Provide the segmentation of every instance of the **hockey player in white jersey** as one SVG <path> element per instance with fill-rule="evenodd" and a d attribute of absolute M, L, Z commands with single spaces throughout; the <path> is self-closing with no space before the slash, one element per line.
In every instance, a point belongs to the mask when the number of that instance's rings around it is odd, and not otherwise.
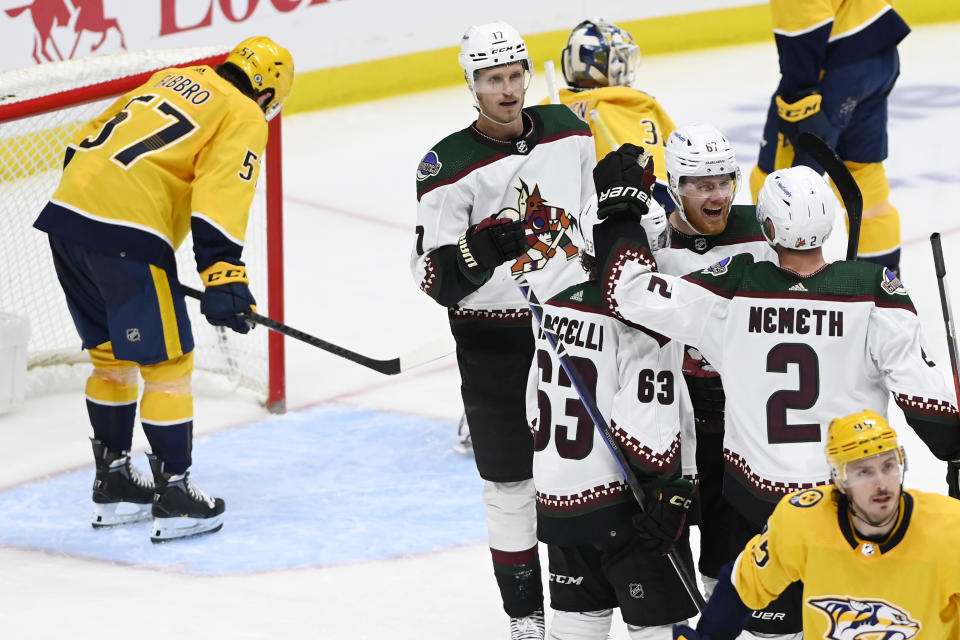
<path fill-rule="evenodd" d="M 676 206 L 668 218 L 667 241 L 650 244 L 660 272 L 673 275 L 683 275 L 709 266 L 724 258 L 740 254 L 750 254 L 757 260 L 776 260 L 776 254 L 763 236 L 753 206 L 733 204 L 742 177 L 732 145 L 714 125 L 702 123 L 680 126 L 669 136 L 664 155 L 668 190 Z M 724 462 L 722 442 L 725 398 L 719 373 L 694 346 L 687 346 L 683 369 L 695 412 L 697 469 L 699 478 L 700 546 L 698 565 L 708 595 L 722 566 L 726 563 L 730 552 L 728 542 L 731 507 L 722 494 Z M 646 229 L 648 214 L 642 220 Z"/>
<path fill-rule="evenodd" d="M 533 440 L 526 421 L 524 397 L 534 349 L 530 312 L 513 278 L 523 273 L 540 299 L 546 299 L 583 278 L 577 258 L 582 241 L 575 222 L 582 209 L 597 206 L 591 172 L 595 162 L 593 141 L 588 126 L 563 105 L 522 106 L 534 67 L 518 31 L 503 21 L 471 27 L 463 37 L 459 60 L 477 112 L 476 122 L 436 143 L 419 163 L 416 174 L 418 206 L 415 246 L 411 256 L 411 269 L 419 287 L 448 310 L 451 329 L 456 341 L 462 395 L 478 470 L 486 482 L 484 493 L 493 566 L 505 610 L 510 617 L 512 638 L 537 640 L 543 637 L 543 597 L 535 528 L 536 514 L 532 474 Z"/>
<path fill-rule="evenodd" d="M 960 458 L 960 423 L 952 391 L 941 369 L 927 356 L 916 312 L 904 286 L 891 270 L 867 262 L 824 262 L 821 248 L 831 230 L 838 202 L 823 179 L 807 167 L 797 167 L 771 173 L 758 199 L 757 212 L 766 239 L 775 247 L 779 263 L 757 262 L 748 254 L 726 258 L 708 268 L 680 277 L 656 273 L 645 235 L 628 220 L 609 219 L 593 230 L 599 259 L 603 260 L 606 301 L 614 314 L 697 347 L 726 380 L 725 468 L 724 493 L 741 517 L 731 542 L 744 542 L 760 531 L 778 499 L 789 492 L 825 484 L 830 471 L 821 454 L 827 425 L 833 416 L 849 414 L 851 407 L 872 407 L 884 415 L 891 393 L 910 425 L 941 460 Z M 795 584 L 766 609 L 769 634 L 799 632 L 799 587 Z M 618 153 L 638 153 L 634 147 Z"/>
<path fill-rule="evenodd" d="M 528 392 L 528 413 L 534 433 L 534 477 L 537 493 L 538 539 L 548 544 L 550 605 L 555 611 L 547 637 L 554 640 L 606 640 L 615 608 L 619 607 L 631 639 L 671 640 L 671 625 L 697 614 L 697 609 L 665 554 L 673 547 L 690 572 L 693 565 L 686 524 L 693 486 L 689 479 L 695 472 L 693 451 L 681 450 L 681 429 L 692 429 L 692 409 L 682 375 L 683 345 L 642 327 L 616 319 L 607 311 L 597 278 L 592 246 L 587 233 L 581 259 L 589 277 L 543 303 L 542 328 L 537 332 L 535 361 Z M 561 344 L 599 410 L 617 436 L 618 443 L 647 496 L 646 513 L 640 511 L 621 470 L 593 422 L 549 340 Z M 622 203 L 646 214 L 647 204 L 634 200 Z"/>

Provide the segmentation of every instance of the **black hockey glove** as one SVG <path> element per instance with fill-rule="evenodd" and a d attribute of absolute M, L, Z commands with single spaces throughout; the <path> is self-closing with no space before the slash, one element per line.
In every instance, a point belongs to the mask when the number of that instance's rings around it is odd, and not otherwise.
<path fill-rule="evenodd" d="M 693 485 L 689 480 L 679 478 L 666 485 L 649 492 L 644 513 L 633 516 L 633 524 L 639 532 L 640 547 L 650 552 L 666 555 L 673 549 L 682 534 L 688 511 L 692 503 Z"/>
<path fill-rule="evenodd" d="M 642 147 L 627 143 L 617 150 L 611 152 L 598 162 L 593 171 L 594 182 L 598 199 L 598 219 L 602 220 L 616 213 L 625 213 L 633 215 L 638 219 L 648 212 L 653 187 L 656 181 L 653 158 L 646 154 Z M 640 164 L 641 159 L 645 164 Z"/>
<path fill-rule="evenodd" d="M 814 134 L 823 140 L 829 142 L 832 128 L 828 119 L 821 109 L 822 95 L 816 92 L 809 92 L 804 95 L 789 97 L 789 103 L 787 97 L 777 95 L 775 99 L 780 123 L 779 129 L 790 142 L 796 154 L 793 164 L 810 166 L 816 170 L 821 171 L 819 165 L 809 156 L 799 152 L 798 141 L 800 133 L 806 132 Z"/>
<path fill-rule="evenodd" d="M 246 334 L 255 324 L 245 317 L 244 313 L 256 310 L 256 303 L 249 289 L 245 266 L 220 261 L 200 273 L 205 288 L 201 298 L 201 312 L 211 325 L 227 327 L 238 333 Z"/>
<path fill-rule="evenodd" d="M 948 495 L 953 498 L 960 499 L 960 461 L 950 461 L 948 464 L 947 483 L 948 487 Z"/>
<path fill-rule="evenodd" d="M 725 395 L 721 378 L 717 375 L 706 377 L 684 374 L 687 384 L 695 416 L 696 422 L 720 422 L 724 421 Z"/>
<path fill-rule="evenodd" d="M 528 248 L 522 222 L 490 217 L 468 228 L 460 237 L 458 243 L 458 264 L 465 275 L 472 280 L 483 278 L 486 273 L 508 260 L 514 259 L 525 253 Z"/>

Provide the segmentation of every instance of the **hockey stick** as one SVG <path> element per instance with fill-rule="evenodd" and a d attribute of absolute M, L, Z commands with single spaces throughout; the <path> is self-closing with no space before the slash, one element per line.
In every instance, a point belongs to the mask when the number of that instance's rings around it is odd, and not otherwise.
<path fill-rule="evenodd" d="M 542 305 L 531 288 L 524 274 L 520 272 L 514 278 L 533 315 L 551 347 L 557 356 L 573 387 L 621 471 L 641 511 L 645 511 L 646 497 L 635 474 L 631 468 L 625 455 L 618 444 L 616 435 L 601 413 L 575 365 L 571 362 L 564 345 L 543 321 L 543 310 Z M 697 588 L 695 580 L 681 561 L 674 549 L 666 555 L 699 612 L 703 611 L 705 604 L 703 597 Z"/>
<path fill-rule="evenodd" d="M 282 334 L 296 339 L 386 375 L 395 375 L 447 355 L 453 352 L 452 338 L 447 337 L 436 340 L 410 352 L 391 359 L 382 360 L 371 358 L 313 336 L 265 316 L 250 311 L 243 314 L 248 320 Z M 187 296 L 200 300 L 203 295 L 200 291 L 181 284 L 182 289 Z"/>
<path fill-rule="evenodd" d="M 945 265 L 941 243 L 940 233 L 936 232 L 930 235 L 936 278 L 937 276 L 942 311 L 945 324 L 948 349 L 955 390 L 955 396 L 960 408 L 960 366 L 958 366 L 958 355 L 956 334 L 952 311 L 948 294 Z M 948 467 L 948 475 L 959 473 L 954 462 L 949 462 Z"/>
<path fill-rule="evenodd" d="M 856 260 L 858 250 L 863 208 L 863 200 L 861 191 L 848 168 L 827 143 L 817 136 L 808 132 L 804 132 L 799 135 L 799 151 L 810 155 L 826 172 L 836 186 L 847 212 L 849 228 L 846 255 L 845 260 Z"/>
<path fill-rule="evenodd" d="M 604 120 L 600 115 L 597 109 L 595 108 L 590 110 L 589 114 L 591 118 L 595 123 L 606 141 L 611 148 L 612 151 L 616 151 L 620 146 L 612 132 L 609 128 Z"/>
<path fill-rule="evenodd" d="M 554 60 L 548 60 L 544 62 L 544 68 L 549 100 L 551 104 L 560 104 L 559 92 L 556 86 L 555 69 Z"/>
<path fill-rule="evenodd" d="M 960 365 L 958 365 L 958 352 L 956 334 L 951 307 L 947 291 L 946 272 L 941 243 L 941 237 L 939 231 L 930 235 L 936 275 L 938 282 L 941 306 L 945 324 L 948 349 L 956 394 L 958 402 L 960 408 Z"/>

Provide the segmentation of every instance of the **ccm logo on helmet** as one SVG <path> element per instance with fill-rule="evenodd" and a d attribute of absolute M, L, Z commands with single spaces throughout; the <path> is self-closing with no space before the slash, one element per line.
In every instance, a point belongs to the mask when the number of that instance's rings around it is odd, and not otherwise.
<path fill-rule="evenodd" d="M 692 500 L 679 495 L 675 495 L 670 498 L 669 503 L 672 505 L 680 507 L 687 509 L 691 504 Z"/>
<path fill-rule="evenodd" d="M 601 193 L 598 199 L 600 203 L 604 202 L 607 198 L 635 198 L 646 204 L 649 198 L 648 194 L 635 187 L 615 186 Z"/>

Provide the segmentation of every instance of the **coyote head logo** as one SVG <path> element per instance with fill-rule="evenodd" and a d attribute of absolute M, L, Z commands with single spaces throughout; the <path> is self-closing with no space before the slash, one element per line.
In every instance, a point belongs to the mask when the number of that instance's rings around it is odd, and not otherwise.
<path fill-rule="evenodd" d="M 809 599 L 807 604 L 821 611 L 830 621 L 830 629 L 824 637 L 827 640 L 907 640 L 914 637 L 921 629 L 920 623 L 912 619 L 907 612 L 883 600 L 863 600 L 837 596 Z"/>

